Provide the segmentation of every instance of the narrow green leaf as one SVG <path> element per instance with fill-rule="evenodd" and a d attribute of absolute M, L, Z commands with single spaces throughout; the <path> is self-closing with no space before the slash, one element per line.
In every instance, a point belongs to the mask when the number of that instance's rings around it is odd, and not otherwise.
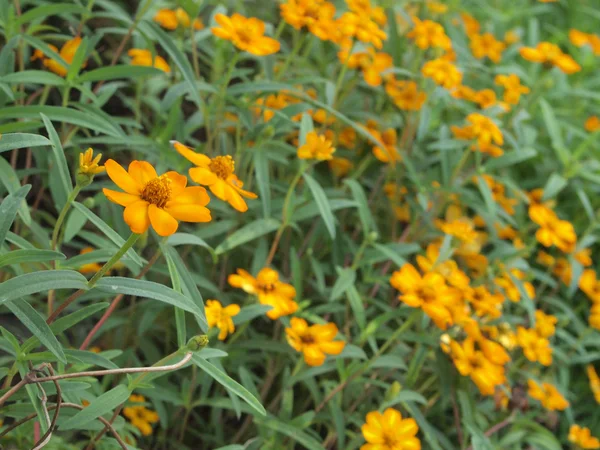
<path fill-rule="evenodd" d="M 205 372 L 222 385 L 230 392 L 238 396 L 246 402 L 251 407 L 262 416 L 266 416 L 266 410 L 256 398 L 245 388 L 219 369 L 198 354 L 194 354 L 191 360 Z"/>
<path fill-rule="evenodd" d="M 55 251 L 36 249 L 23 249 L 19 250 L 15 250 L 0 256 L 0 267 L 9 265 L 18 264 L 29 262 L 45 262 L 57 260 L 63 260 L 66 258 L 64 254 Z"/>
<path fill-rule="evenodd" d="M 195 315 L 201 320 L 204 318 L 204 311 L 190 299 L 182 294 L 164 285 L 150 281 L 131 279 L 123 277 L 104 277 L 94 286 L 99 290 L 113 294 L 122 294 L 153 299 L 178 307 Z"/>
<path fill-rule="evenodd" d="M 20 205 L 23 203 L 26 196 L 31 188 L 31 185 L 24 185 L 16 191 L 6 196 L 0 205 L 0 245 L 4 241 L 9 230 L 14 220 Z"/>
<path fill-rule="evenodd" d="M 52 171 L 56 170 L 60 182 L 55 189 L 58 191 L 54 197 L 60 200 L 58 204 L 60 208 L 62 208 L 71 192 L 73 188 L 71 179 L 64 151 L 59 137 L 52 123 L 45 114 L 42 113 L 41 116 L 51 142 L 52 154 L 55 167 L 51 169 Z"/>
<path fill-rule="evenodd" d="M 325 193 L 317 181 L 309 175 L 305 173 L 303 176 L 308 186 L 311 191 L 327 229 L 332 239 L 335 239 L 336 232 L 335 227 L 335 221 L 331 207 Z"/>
<path fill-rule="evenodd" d="M 65 79 L 49 71 L 37 70 L 23 70 L 25 71 L 16 72 L 6 75 L 0 78 L 0 81 L 10 84 L 17 84 L 26 83 L 39 84 L 47 86 L 62 86 L 66 85 Z"/>
<path fill-rule="evenodd" d="M 508 152 L 501 156 L 497 158 L 493 158 L 487 161 L 484 166 L 487 171 L 491 171 L 507 167 L 513 166 L 519 163 L 535 157 L 537 155 L 537 151 L 532 148 L 524 148 L 519 151 L 514 151 Z"/>
<path fill-rule="evenodd" d="M 271 416 L 267 419 L 255 419 L 258 425 L 264 426 L 287 436 L 300 444 L 305 448 L 309 450 L 323 450 L 324 445 L 302 430 Z"/>
<path fill-rule="evenodd" d="M 308 133 L 314 131 L 314 124 L 311 116 L 307 113 L 303 113 L 301 117 L 300 128 L 299 141 L 299 145 L 302 146 L 306 144 L 306 137 Z"/>
<path fill-rule="evenodd" d="M 568 182 L 565 178 L 560 175 L 556 173 L 552 173 L 546 183 L 543 190 L 543 195 L 542 199 L 545 201 L 553 198 L 563 189 L 567 186 Z"/>
<path fill-rule="evenodd" d="M 550 104 L 544 99 L 540 99 L 539 102 L 542 112 L 543 119 L 552 142 L 552 146 L 557 156 L 564 166 L 567 166 L 569 159 L 569 155 L 562 137 L 560 125 Z"/>
<path fill-rule="evenodd" d="M 0 153 L 11 150 L 21 148 L 26 148 L 50 145 L 51 143 L 48 139 L 43 136 L 26 133 L 12 133 L 8 134 L 4 134 L 0 140 Z"/>
<path fill-rule="evenodd" d="M 87 289 L 87 280 L 83 275 L 78 272 L 69 270 L 49 270 L 24 274 L 10 279 L 0 284 L 0 305 L 6 302 L 40 292 L 56 289 Z"/>
<path fill-rule="evenodd" d="M 360 220 L 363 228 L 363 232 L 366 236 L 370 230 L 378 231 L 369 207 L 367 198 L 361 185 L 356 180 L 350 179 L 345 179 L 344 182 L 351 190 L 354 200 L 356 201 Z"/>
<path fill-rule="evenodd" d="M 69 419 L 65 423 L 61 425 L 61 429 L 66 430 L 79 428 L 101 416 L 110 412 L 111 412 L 121 404 L 128 400 L 130 393 L 129 389 L 124 385 L 119 385 L 114 388 L 106 392 L 100 396 L 92 400 L 89 405 Z"/>
<path fill-rule="evenodd" d="M 271 216 L 271 193 L 270 186 L 269 165 L 265 150 L 260 148 L 253 152 L 254 166 L 258 188 L 262 204 L 264 217 L 267 219 Z"/>
<path fill-rule="evenodd" d="M 44 19 L 52 15 L 66 14 L 71 13 L 86 14 L 87 10 L 83 7 L 77 4 L 71 3 L 59 3 L 57 4 L 50 4 L 38 6 L 27 11 L 14 20 L 14 26 L 19 26 L 38 19 Z"/>
<path fill-rule="evenodd" d="M 337 267 L 338 278 L 332 288 L 330 296 L 330 301 L 335 301 L 345 293 L 354 283 L 356 279 L 356 271 L 348 267 L 349 268 L 343 268 Z"/>
<path fill-rule="evenodd" d="M 67 363 L 66 357 L 60 344 L 43 318 L 29 303 L 22 299 L 15 299 L 4 303 L 7 308 L 17 317 L 22 324 L 29 329 L 32 333 L 60 362 Z"/>
<path fill-rule="evenodd" d="M 77 81 L 81 83 L 88 82 L 105 81 L 126 78 L 137 78 L 146 76 L 165 75 L 163 71 L 154 67 L 123 65 L 115 65 L 117 66 L 103 67 L 85 72 L 78 77 Z"/>
<path fill-rule="evenodd" d="M 15 171 L 6 159 L 0 157 L 0 181 L 5 187 L 9 194 L 17 193 L 21 188 L 20 181 Z M 19 203 L 17 211 L 22 220 L 27 226 L 31 226 L 31 214 L 24 196 L 23 200 Z"/>
<path fill-rule="evenodd" d="M 493 198 L 491 190 L 488 185 L 486 181 L 481 176 L 477 176 L 477 184 L 486 204 L 489 213 L 493 220 L 496 216 L 496 203 Z"/>
<path fill-rule="evenodd" d="M 216 255 L 222 254 L 238 246 L 256 239 L 278 229 L 280 225 L 280 222 L 274 219 L 258 219 L 246 225 L 233 233 L 224 240 L 221 243 L 215 250 Z"/>

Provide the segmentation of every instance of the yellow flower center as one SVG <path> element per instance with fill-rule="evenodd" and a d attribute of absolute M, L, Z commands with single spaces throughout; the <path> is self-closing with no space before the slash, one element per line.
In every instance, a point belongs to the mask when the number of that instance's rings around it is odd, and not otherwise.
<path fill-rule="evenodd" d="M 312 344 L 315 342 L 315 338 L 310 334 L 306 334 L 300 337 L 300 339 L 304 345 L 308 345 Z"/>
<path fill-rule="evenodd" d="M 264 283 L 260 283 L 259 281 L 258 285 L 258 289 L 263 292 L 268 293 L 273 291 L 274 289 L 275 291 L 275 283 L 270 283 L 268 282 Z"/>
<path fill-rule="evenodd" d="M 140 197 L 144 200 L 161 208 L 163 208 L 170 199 L 171 191 L 171 180 L 165 174 L 148 182 L 143 189 Z"/>
<path fill-rule="evenodd" d="M 209 168 L 212 172 L 216 174 L 221 179 L 225 180 L 234 172 L 235 164 L 234 159 L 229 155 L 224 156 L 218 156 L 212 159 Z"/>

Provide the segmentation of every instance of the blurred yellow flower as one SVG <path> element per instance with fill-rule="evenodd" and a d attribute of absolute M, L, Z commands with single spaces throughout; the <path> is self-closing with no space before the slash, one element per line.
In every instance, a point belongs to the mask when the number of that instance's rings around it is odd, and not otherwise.
<path fill-rule="evenodd" d="M 385 31 L 383 31 L 373 17 L 359 12 L 345 12 L 338 20 L 337 23 L 342 34 L 346 39 L 351 38 L 355 38 L 364 43 L 373 45 L 377 49 L 381 49 L 383 46 L 383 41 L 387 39 L 387 35 Z"/>
<path fill-rule="evenodd" d="M 366 422 L 361 428 L 362 433 L 367 443 L 361 446 L 360 450 L 421 450 L 421 443 L 417 436 L 419 428 L 415 420 L 411 418 L 407 418 L 403 419 L 400 412 L 392 408 L 388 408 L 382 413 L 375 411 L 369 412 L 366 416 Z"/>
<path fill-rule="evenodd" d="M 243 269 L 237 269 L 237 274 L 233 274 L 229 275 L 228 280 L 229 284 L 233 287 L 241 288 L 246 292 L 257 296 L 259 303 L 274 307 L 266 313 L 269 318 L 274 320 L 280 317 L 292 314 L 298 309 L 298 305 L 294 300 L 296 293 L 294 287 L 279 280 L 279 274 L 274 270 L 266 267 L 260 270 L 256 278 Z"/>
<path fill-rule="evenodd" d="M 580 65 L 570 56 L 562 52 L 562 50 L 555 44 L 547 42 L 539 42 L 536 47 L 521 47 L 519 51 L 521 56 L 525 59 L 532 62 L 545 63 L 558 67 L 562 71 L 567 74 L 572 74 L 580 71 L 581 69 Z"/>
<path fill-rule="evenodd" d="M 519 77 L 515 74 L 505 75 L 500 74 L 495 77 L 495 84 L 501 86 L 505 89 L 504 94 L 504 102 L 515 105 L 519 103 L 520 98 L 522 94 L 527 94 L 531 91 L 528 87 L 521 85 Z"/>
<path fill-rule="evenodd" d="M 348 174 L 349 171 L 353 168 L 354 164 L 349 159 L 341 157 L 334 157 L 328 161 L 329 168 L 336 177 L 342 177 Z"/>
<path fill-rule="evenodd" d="M 395 129 L 390 128 L 382 132 L 376 131 L 371 131 L 374 137 L 381 141 L 384 145 L 383 147 L 379 146 L 374 146 L 372 149 L 374 156 L 381 162 L 394 164 L 402 159 L 397 147 L 397 134 Z"/>
<path fill-rule="evenodd" d="M 303 353 L 306 364 L 310 366 L 321 366 L 325 361 L 327 355 L 337 355 L 341 353 L 345 346 L 345 341 L 333 341 L 338 333 L 338 327 L 333 323 L 308 325 L 306 321 L 301 318 L 293 317 L 290 321 L 290 327 L 285 328 L 286 336 L 288 343 L 297 351 Z"/>
<path fill-rule="evenodd" d="M 205 306 L 205 310 L 207 322 L 209 327 L 217 327 L 220 331 L 218 337 L 219 340 L 225 340 L 227 336 L 235 331 L 235 327 L 232 318 L 237 315 L 240 311 L 239 305 L 233 304 L 223 307 L 221 303 L 217 300 L 207 299 Z"/>
<path fill-rule="evenodd" d="M 323 135 L 318 135 L 314 130 L 306 134 L 306 143 L 298 148 L 297 153 L 297 157 L 300 159 L 314 159 L 320 161 L 327 160 L 331 160 L 336 149 L 333 147 L 332 142 Z"/>
<path fill-rule="evenodd" d="M 98 263 L 90 263 L 82 265 L 78 269 L 78 271 L 83 274 L 97 273 L 102 267 L 102 265 Z M 94 247 L 85 247 L 80 251 L 80 255 L 86 254 L 91 252 L 94 251 Z"/>
<path fill-rule="evenodd" d="M 588 377 L 591 390 L 597 403 L 600 404 L 600 378 L 597 373 L 593 365 L 589 364 L 591 365 L 586 366 L 586 370 Z"/>
<path fill-rule="evenodd" d="M 571 29 L 569 32 L 569 38 L 572 44 L 578 47 L 581 47 L 585 45 L 590 45 L 595 55 L 600 55 L 600 36 L 595 34 L 591 34 L 585 33 L 575 29 Z"/>
<path fill-rule="evenodd" d="M 600 130 L 600 118 L 594 115 L 587 118 L 584 125 L 585 130 L 589 132 L 594 132 Z"/>
<path fill-rule="evenodd" d="M 431 20 L 425 20 L 421 21 L 418 17 L 412 17 L 414 25 L 413 29 L 407 34 L 407 37 L 413 40 L 418 47 L 423 50 L 431 48 L 440 48 L 446 50 L 450 50 L 452 46 L 451 40 L 446 34 L 442 25 Z"/>
<path fill-rule="evenodd" d="M 210 212 L 206 207 L 210 200 L 206 191 L 203 187 L 187 187 L 187 178 L 173 171 L 158 176 L 152 165 L 144 161 L 132 161 L 127 171 L 114 160 L 108 159 L 105 164 L 108 175 L 115 184 L 125 192 L 119 192 L 104 188 L 103 192 L 110 201 L 125 207 L 123 218 L 133 233 L 142 234 L 152 225 L 153 229 L 161 236 L 169 236 L 176 232 L 178 227 L 178 221 L 193 222 L 208 222 L 212 219 Z"/>
<path fill-rule="evenodd" d="M 569 402 L 565 399 L 555 386 L 545 382 L 541 385 L 529 378 L 528 383 L 528 395 L 533 398 L 541 402 L 542 406 L 551 411 L 560 410 L 564 410 L 569 406 Z"/>
<path fill-rule="evenodd" d="M 154 67 L 163 71 L 167 73 L 171 73 L 171 68 L 165 59 L 158 55 L 153 55 L 150 50 L 144 49 L 134 49 L 129 49 L 128 54 L 132 59 L 131 64 L 135 66 L 141 66 Z"/>
<path fill-rule="evenodd" d="M 465 376 L 469 376 L 479 389 L 482 395 L 493 395 L 497 386 L 504 384 L 506 380 L 504 368 L 502 364 L 496 364 L 489 359 L 483 351 L 476 349 L 476 342 L 473 338 L 469 337 L 461 344 L 453 340 L 450 343 L 450 354 L 453 360 L 455 366 L 461 375 Z"/>
<path fill-rule="evenodd" d="M 202 30 L 204 26 L 200 18 L 197 18 L 192 21 L 186 11 L 182 8 L 178 8 L 175 10 L 165 8 L 159 10 L 152 19 L 164 28 L 170 30 L 175 30 L 180 26 L 186 28 L 190 27 L 190 23 L 194 30 Z"/>
<path fill-rule="evenodd" d="M 215 20 L 220 27 L 213 27 L 211 30 L 214 35 L 220 38 L 231 41 L 238 49 L 260 56 L 270 55 L 279 51 L 280 47 L 280 43 L 275 39 L 265 36 L 265 23 L 257 18 L 247 18 L 236 12 L 230 17 L 220 13 L 215 16 Z"/>
<path fill-rule="evenodd" d="M 584 450 L 595 449 L 600 449 L 600 440 L 592 435 L 590 429 L 586 427 L 582 427 L 578 425 L 574 424 L 570 428 L 568 436 L 568 440 L 580 448 Z"/>
<path fill-rule="evenodd" d="M 535 329 L 529 329 L 519 326 L 517 329 L 517 340 L 518 344 L 523 350 L 525 357 L 532 362 L 539 362 L 545 366 L 550 366 L 552 362 L 552 348 L 548 340 L 540 335 Z"/>
<path fill-rule="evenodd" d="M 385 87 L 386 92 L 390 97 L 398 108 L 402 110 L 413 111 L 417 111 L 421 109 L 427 98 L 426 93 L 418 90 L 417 82 L 412 81 L 398 80 L 393 78 L 388 80 Z"/>
<path fill-rule="evenodd" d="M 452 62 L 439 58 L 427 62 L 422 67 L 421 71 L 424 76 L 432 79 L 436 84 L 444 87 L 447 89 L 451 89 L 459 86 L 462 81 L 462 74 Z"/>
<path fill-rule="evenodd" d="M 81 43 L 82 39 L 78 36 L 65 42 L 65 44 L 61 47 L 60 51 L 53 45 L 49 44 L 48 47 L 60 55 L 61 58 L 70 66 L 77 51 Z M 45 56 L 41 50 L 36 49 L 31 57 L 31 61 L 41 59 L 44 66 L 58 75 L 63 77 L 68 73 L 68 68 L 63 67 L 59 62 Z M 85 61 L 81 67 L 85 68 L 87 63 Z"/>
<path fill-rule="evenodd" d="M 536 322 L 535 325 L 535 329 L 540 337 L 545 338 L 549 338 L 555 334 L 556 327 L 555 327 L 558 320 L 554 315 L 547 314 L 540 310 L 535 310 L 535 318 Z"/>
<path fill-rule="evenodd" d="M 243 183 L 235 174 L 235 163 L 232 157 L 228 155 L 224 156 L 216 156 L 212 158 L 194 151 L 180 143 L 175 141 L 173 144 L 177 151 L 196 166 L 188 170 L 189 174 L 193 181 L 203 186 L 207 186 L 214 195 L 221 200 L 227 202 L 235 209 L 240 212 L 246 212 L 248 207 L 243 197 L 252 199 L 256 199 L 257 195 L 249 191 L 243 189 Z"/>
<path fill-rule="evenodd" d="M 496 40 L 493 34 L 489 33 L 480 34 L 476 33 L 470 35 L 470 45 L 474 58 L 480 59 L 487 57 L 495 63 L 499 63 L 506 45 L 502 41 Z"/>
<path fill-rule="evenodd" d="M 148 436 L 152 434 L 152 424 L 156 423 L 160 420 L 158 414 L 142 405 L 138 405 L 136 406 L 128 406 L 123 409 L 123 414 L 128 418 L 132 425 L 139 429 L 143 436 Z M 132 394 L 129 398 L 128 402 L 133 403 L 144 403 L 146 400 L 143 396 Z"/>
<path fill-rule="evenodd" d="M 554 212 L 547 206 L 536 204 L 532 204 L 529 208 L 529 216 L 531 220 L 540 226 L 536 233 L 536 240 L 546 247 L 554 245 L 565 253 L 571 253 L 574 249 L 577 242 L 577 237 L 575 233 L 573 225 L 569 222 L 565 220 L 560 220 Z"/>

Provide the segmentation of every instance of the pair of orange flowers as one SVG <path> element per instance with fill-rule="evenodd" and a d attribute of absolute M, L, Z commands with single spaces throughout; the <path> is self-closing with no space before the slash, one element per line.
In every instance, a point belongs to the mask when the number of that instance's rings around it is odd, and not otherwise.
<path fill-rule="evenodd" d="M 216 197 L 227 202 L 238 211 L 245 212 L 248 208 L 244 198 L 257 199 L 257 194 L 242 189 L 243 184 L 234 173 L 235 165 L 231 156 L 217 156 L 213 158 L 195 152 L 176 141 L 173 145 L 181 155 L 197 166 L 189 170 L 190 178 L 202 186 L 187 186 L 187 177 L 172 171 L 159 176 L 150 163 L 143 161 L 133 161 L 126 170 L 114 160 L 110 159 L 105 164 L 107 174 L 116 185 L 125 192 L 119 192 L 106 188 L 102 190 L 109 200 L 125 207 L 123 218 L 133 233 L 142 234 L 151 226 L 161 236 L 169 236 L 177 231 L 179 221 L 192 222 L 208 222 L 212 219 L 210 211 L 206 206 L 210 200 L 206 190 L 203 186 L 207 186 Z"/>

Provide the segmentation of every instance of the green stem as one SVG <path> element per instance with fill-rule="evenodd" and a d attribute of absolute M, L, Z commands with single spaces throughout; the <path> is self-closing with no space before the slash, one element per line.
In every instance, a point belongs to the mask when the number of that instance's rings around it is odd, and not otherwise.
<path fill-rule="evenodd" d="M 292 50 L 288 55 L 285 60 L 283 66 L 279 69 L 277 74 L 275 77 L 275 81 L 279 81 L 286 72 L 293 59 L 297 56 L 309 35 L 305 34 L 301 39 L 298 39 Z"/>
<path fill-rule="evenodd" d="M 335 108 L 337 101 L 337 97 L 340 90 L 346 74 L 348 69 L 348 63 L 352 54 L 354 46 L 354 41 L 348 52 L 348 56 L 344 62 L 341 70 L 339 74 L 337 79 L 333 96 L 333 107 Z"/>
<path fill-rule="evenodd" d="M 465 150 L 461 158 L 456 166 L 454 170 L 450 181 L 450 185 L 453 185 L 455 181 L 461 170 L 467 161 L 469 157 L 469 156 L 472 152 L 472 151 L 468 149 L 466 150 Z"/>
<path fill-rule="evenodd" d="M 102 267 L 88 282 L 88 288 L 92 288 L 122 257 L 135 243 L 141 235 L 140 234 L 132 233 L 128 239 L 123 245 L 111 259 L 105 263 Z"/>
<path fill-rule="evenodd" d="M 62 225 L 64 221 L 72 203 L 76 198 L 81 189 L 82 188 L 77 184 L 67 199 L 59 215 L 54 228 L 52 236 L 51 247 L 52 250 L 55 250 L 58 243 L 58 239 Z"/>

